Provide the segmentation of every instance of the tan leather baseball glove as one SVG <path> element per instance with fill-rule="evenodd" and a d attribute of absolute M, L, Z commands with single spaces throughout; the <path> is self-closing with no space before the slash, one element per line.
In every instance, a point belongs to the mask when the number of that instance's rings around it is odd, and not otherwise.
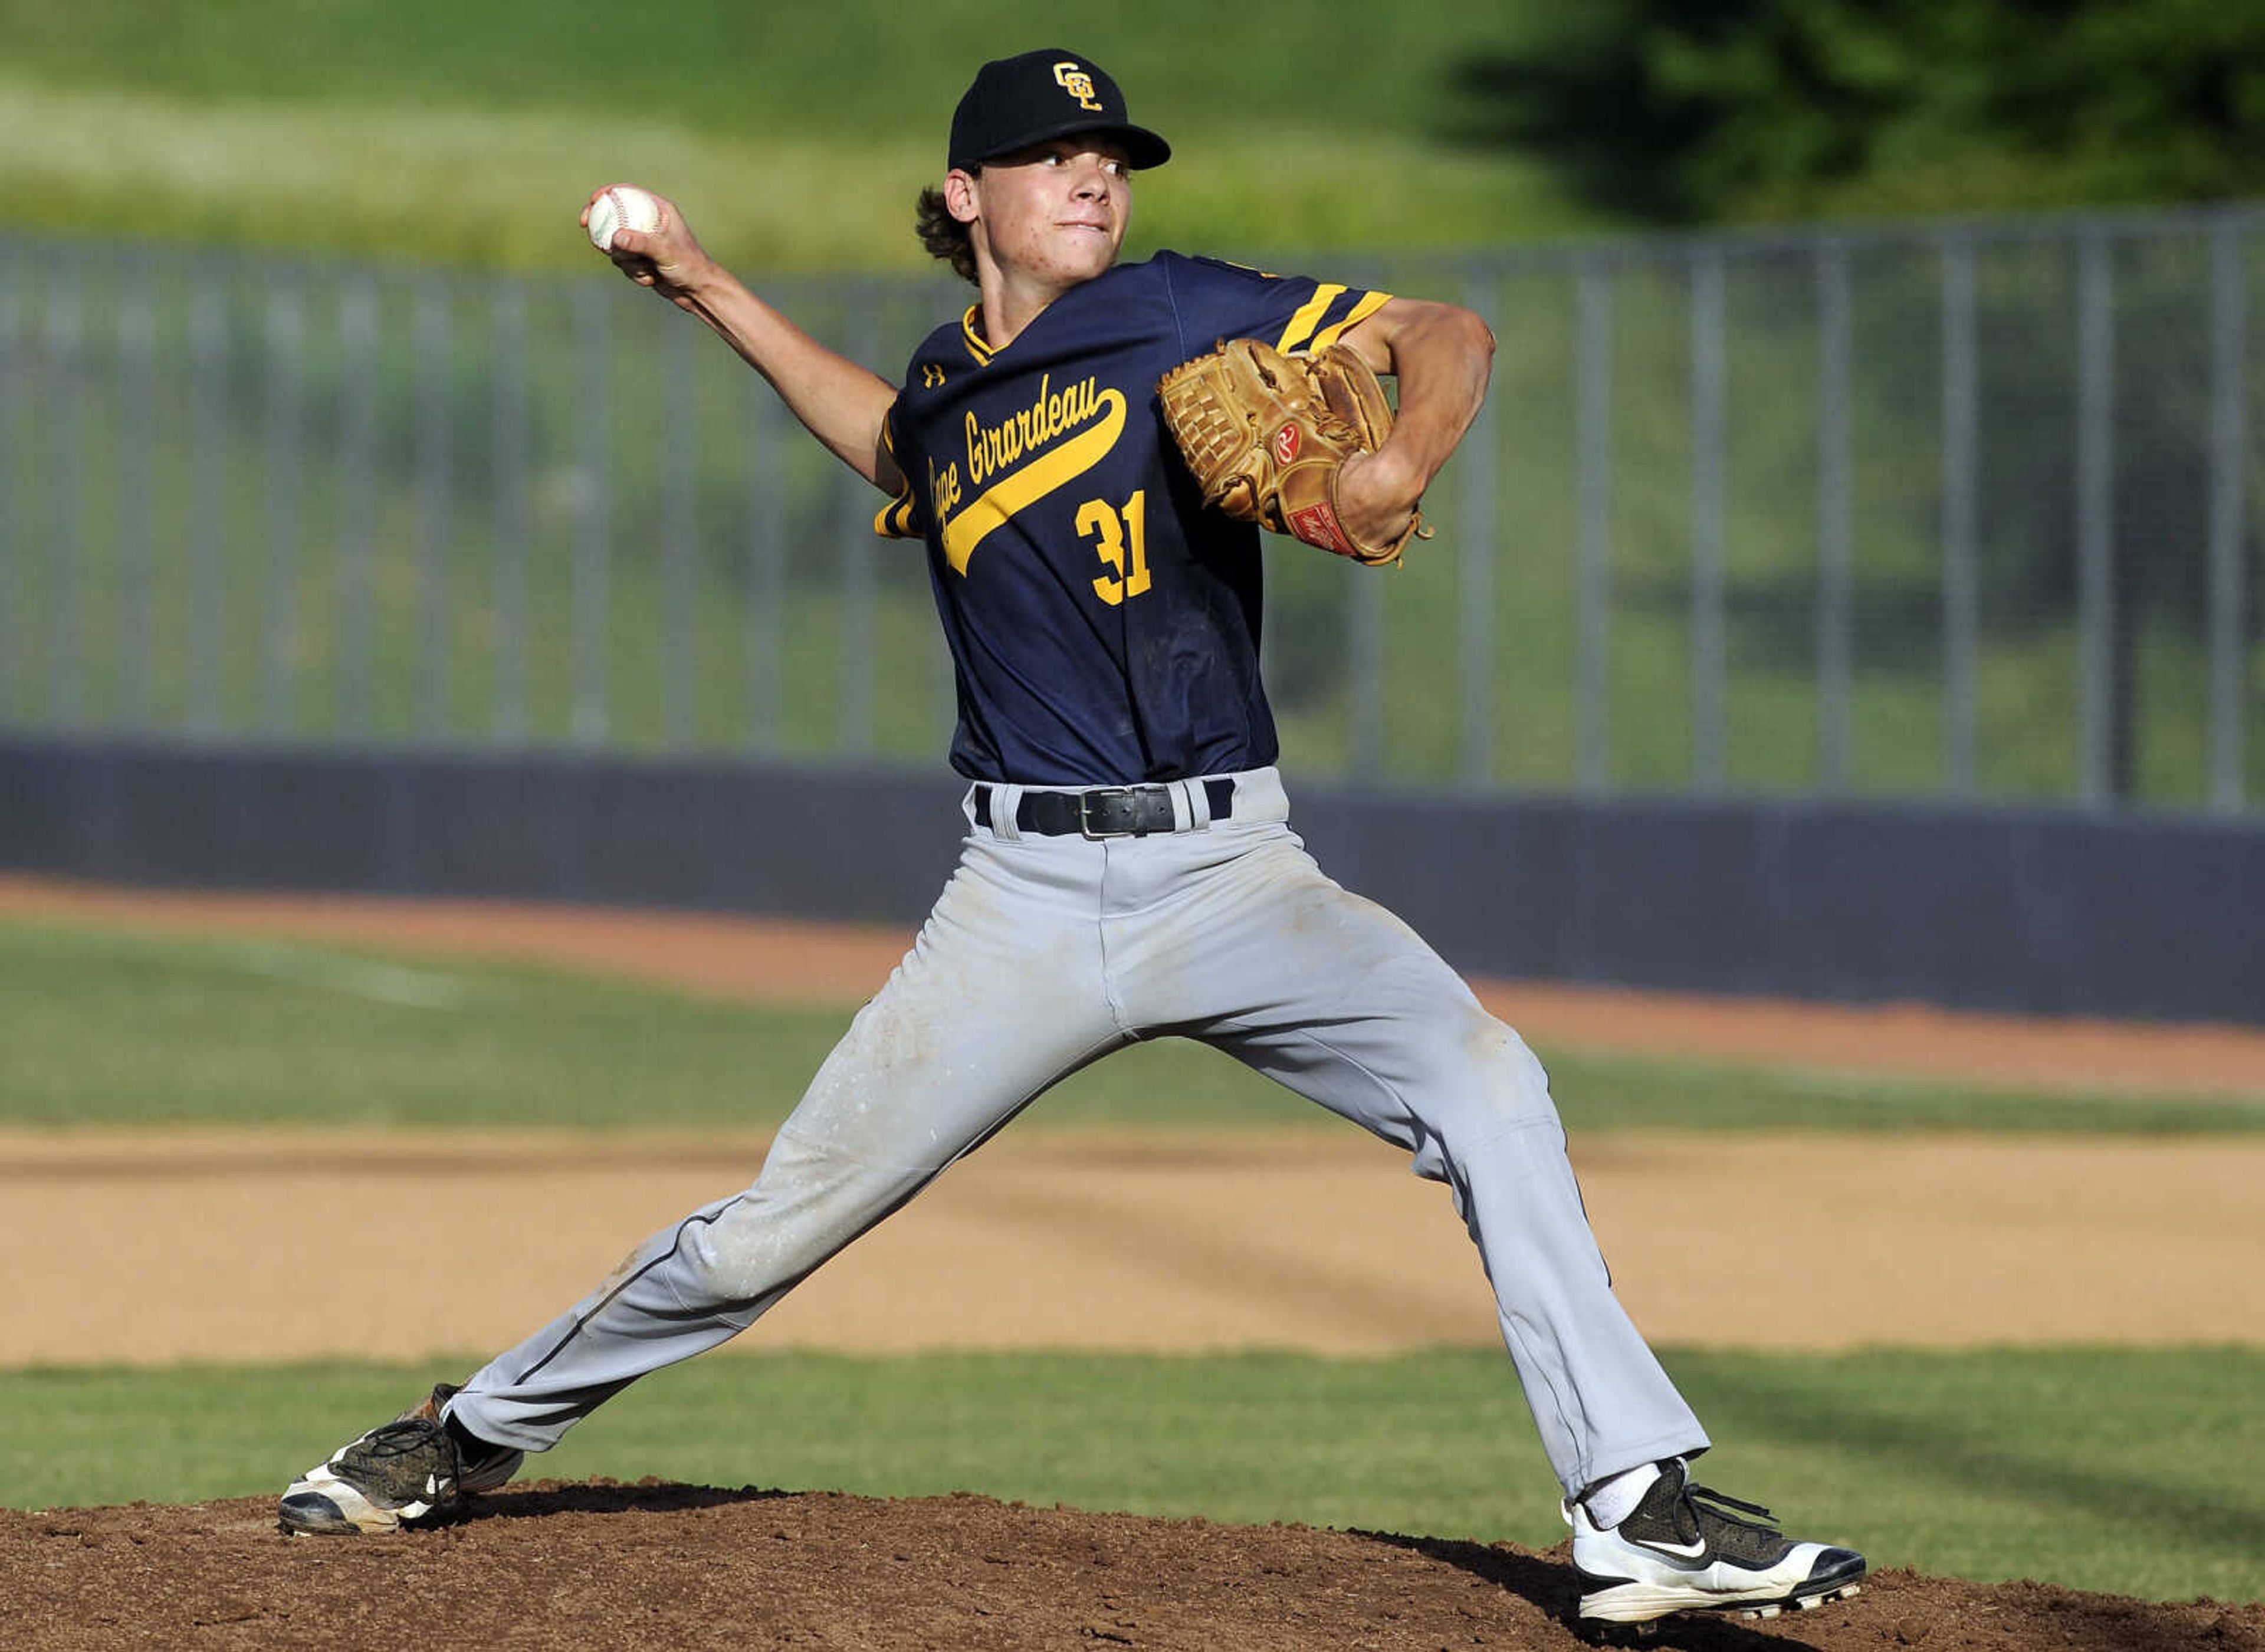
<path fill-rule="evenodd" d="M 1368 565 L 1396 563 L 1409 538 L 1431 536 L 1419 512 L 1395 542 L 1375 545 L 1357 541 L 1344 526 L 1336 499 L 1339 469 L 1355 453 L 1374 451 L 1392 429 L 1393 413 L 1376 375 L 1356 352 L 1339 343 L 1315 355 L 1286 355 L 1255 338 L 1230 340 L 1165 375 L 1158 386 L 1163 417 L 1208 506 Z"/>

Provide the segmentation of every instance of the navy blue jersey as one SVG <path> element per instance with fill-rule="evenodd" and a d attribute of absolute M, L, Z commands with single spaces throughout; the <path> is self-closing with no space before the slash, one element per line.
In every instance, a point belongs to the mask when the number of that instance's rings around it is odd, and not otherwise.
<path fill-rule="evenodd" d="M 970 778 L 1042 784 L 1119 784 L 1230 772 L 1273 763 L 1278 743 L 1256 666 L 1262 599 L 1258 529 L 1205 508 L 1162 421 L 1154 386 L 1168 371 L 1228 338 L 1258 337 L 1285 351 L 1322 347 L 1385 304 L 1389 295 L 1162 252 L 1146 263 L 1121 265 L 1060 296 L 1001 351 L 983 342 L 980 307 L 931 334 L 915 352 L 884 431 L 907 487 L 876 521 L 883 534 L 925 537 L 939 613 L 955 664 L 959 715 L 950 762 Z"/>

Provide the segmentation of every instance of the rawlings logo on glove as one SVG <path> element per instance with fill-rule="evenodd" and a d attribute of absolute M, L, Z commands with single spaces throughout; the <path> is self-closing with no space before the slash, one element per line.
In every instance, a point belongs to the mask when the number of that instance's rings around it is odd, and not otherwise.
<path fill-rule="evenodd" d="M 1227 341 L 1168 374 L 1158 385 L 1164 419 L 1207 503 L 1234 516 L 1372 566 L 1396 562 L 1409 539 L 1431 535 L 1419 511 L 1396 541 L 1382 545 L 1357 541 L 1345 528 L 1337 506 L 1336 489 L 1341 467 L 1354 453 L 1374 452 L 1392 429 L 1393 413 L 1376 375 L 1356 352 L 1339 343 L 1315 355 L 1286 355 L 1255 338 Z"/>

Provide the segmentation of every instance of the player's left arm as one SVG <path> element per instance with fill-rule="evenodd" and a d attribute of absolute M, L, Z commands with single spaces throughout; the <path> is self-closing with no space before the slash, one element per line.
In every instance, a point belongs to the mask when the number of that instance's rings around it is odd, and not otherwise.
<path fill-rule="evenodd" d="M 1348 460 L 1338 478 L 1337 504 L 1346 528 L 1367 543 L 1391 543 L 1405 531 L 1424 491 L 1453 451 L 1478 412 L 1485 397 L 1497 340 L 1482 317 L 1459 305 L 1395 297 L 1344 334 L 1341 341 L 1358 353 L 1376 372 L 1397 376 L 1398 411 L 1391 433 L 1376 453 Z"/>

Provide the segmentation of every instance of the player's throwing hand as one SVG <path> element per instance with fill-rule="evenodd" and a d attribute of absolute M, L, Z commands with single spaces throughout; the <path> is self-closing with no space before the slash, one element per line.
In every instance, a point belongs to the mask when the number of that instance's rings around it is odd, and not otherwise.
<path fill-rule="evenodd" d="M 624 218 L 612 228 L 606 244 L 600 248 L 626 277 L 688 309 L 688 294 L 700 271 L 711 261 L 672 200 L 638 190 L 634 194 L 650 200 L 657 210 L 657 221 L 645 229 Z M 594 213 L 616 191 L 628 192 L 631 186 L 608 186 L 593 192 L 579 219 L 586 233 L 592 229 Z"/>

